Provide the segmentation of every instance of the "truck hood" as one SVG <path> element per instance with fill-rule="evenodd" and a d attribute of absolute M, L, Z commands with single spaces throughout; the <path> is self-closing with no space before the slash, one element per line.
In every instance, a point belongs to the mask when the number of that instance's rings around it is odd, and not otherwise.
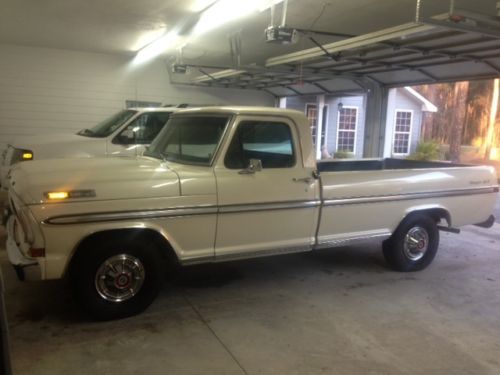
<path fill-rule="evenodd" d="M 56 159 L 27 162 L 22 162 L 15 165 L 10 172 L 10 187 L 25 204 L 39 204 L 50 201 L 45 196 L 47 192 L 59 192 L 90 191 L 95 192 L 95 196 L 65 199 L 65 201 L 78 201 L 147 198 L 179 196 L 179 179 L 176 173 L 159 160 L 142 157 L 116 157 L 106 158 L 79 159 Z"/>
<path fill-rule="evenodd" d="M 51 158 L 70 157 L 90 157 L 96 155 L 96 150 L 101 151 L 97 154 L 105 155 L 106 138 L 98 138 L 86 137 L 75 134 L 51 134 L 29 137 L 17 138 L 9 142 L 13 147 L 33 151 L 35 160 Z M 91 144 L 102 145 L 101 147 L 92 147 Z"/>

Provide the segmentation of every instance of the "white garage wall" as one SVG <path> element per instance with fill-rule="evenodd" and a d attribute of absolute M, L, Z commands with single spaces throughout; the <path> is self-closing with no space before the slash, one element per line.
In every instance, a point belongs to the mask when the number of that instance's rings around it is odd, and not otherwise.
<path fill-rule="evenodd" d="M 125 107 L 125 100 L 137 100 L 167 103 L 254 105 L 274 106 L 274 98 L 265 92 L 246 90 L 202 88 L 170 85 L 166 62 L 158 60 L 139 68 L 133 68 L 129 57 L 112 55 L 30 47 L 0 45 L 0 149 L 13 138 L 60 132 L 74 132 L 82 128 L 93 126 L 107 116 Z"/>

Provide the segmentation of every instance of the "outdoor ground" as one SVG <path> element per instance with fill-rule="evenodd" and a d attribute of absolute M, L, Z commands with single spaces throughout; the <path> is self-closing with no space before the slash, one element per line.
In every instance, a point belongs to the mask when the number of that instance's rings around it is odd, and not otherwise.
<path fill-rule="evenodd" d="M 60 282 L 20 283 L 7 261 L 5 250 L 0 249 L 0 262 L 5 280 L 13 366 L 16 375 L 33 374 L 152 374 L 493 374 L 500 374 L 500 223 L 491 228 L 465 227 L 460 235 L 442 233 L 441 247 L 433 264 L 422 272 L 404 274 L 390 271 L 384 261 L 378 244 L 199 267 L 188 268 L 165 287 L 153 305 L 141 315 L 123 320 L 103 323 L 90 321 L 80 311 L 66 285 Z M 4 233 L 0 231 L 0 243 L 4 244 Z"/>

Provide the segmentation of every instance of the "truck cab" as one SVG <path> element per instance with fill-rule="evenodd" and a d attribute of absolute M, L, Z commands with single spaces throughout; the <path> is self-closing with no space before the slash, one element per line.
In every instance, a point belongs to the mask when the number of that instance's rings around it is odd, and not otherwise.
<path fill-rule="evenodd" d="M 126 156 L 137 155 L 143 151 L 145 146 L 149 145 L 166 123 L 170 114 L 176 111 L 178 107 L 164 107 L 160 108 L 132 108 L 123 110 L 116 113 L 92 128 L 81 130 L 75 134 L 53 134 L 36 136 L 15 140 L 9 143 L 0 158 L 0 185 L 3 189 L 7 189 L 7 173 L 11 166 L 19 162 L 58 158 L 85 158 L 99 156 Z"/>

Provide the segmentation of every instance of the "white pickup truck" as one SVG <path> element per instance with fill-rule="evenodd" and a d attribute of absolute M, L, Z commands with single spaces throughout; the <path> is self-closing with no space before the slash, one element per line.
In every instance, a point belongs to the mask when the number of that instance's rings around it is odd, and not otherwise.
<path fill-rule="evenodd" d="M 307 120 L 301 112 L 267 108 L 201 108 L 177 111 L 143 156 L 126 158 L 61 159 L 17 164 L 11 171 L 7 250 L 20 278 L 56 279 L 69 276 L 85 308 L 97 318 L 108 319 L 126 316 L 140 312 L 152 302 L 158 292 L 169 262 L 186 264 L 213 262 L 329 248 L 369 240 L 383 240 L 383 252 L 390 266 L 399 271 L 421 270 L 431 263 L 438 249 L 439 229 L 455 231 L 457 227 L 469 224 L 491 227 L 494 219 L 492 213 L 498 189 L 494 168 L 390 159 L 376 160 L 316 162 Z"/>
<path fill-rule="evenodd" d="M 128 156 L 142 153 L 144 146 L 149 145 L 166 123 L 170 114 L 178 110 L 178 107 L 164 107 L 160 108 L 132 108 L 120 111 L 90 129 L 84 129 L 75 134 L 55 134 L 36 136 L 15 140 L 8 143 L 0 158 L 0 187 L 8 188 L 6 177 L 11 166 L 18 162 L 25 161 L 68 157 L 73 158 L 104 156 Z"/>

